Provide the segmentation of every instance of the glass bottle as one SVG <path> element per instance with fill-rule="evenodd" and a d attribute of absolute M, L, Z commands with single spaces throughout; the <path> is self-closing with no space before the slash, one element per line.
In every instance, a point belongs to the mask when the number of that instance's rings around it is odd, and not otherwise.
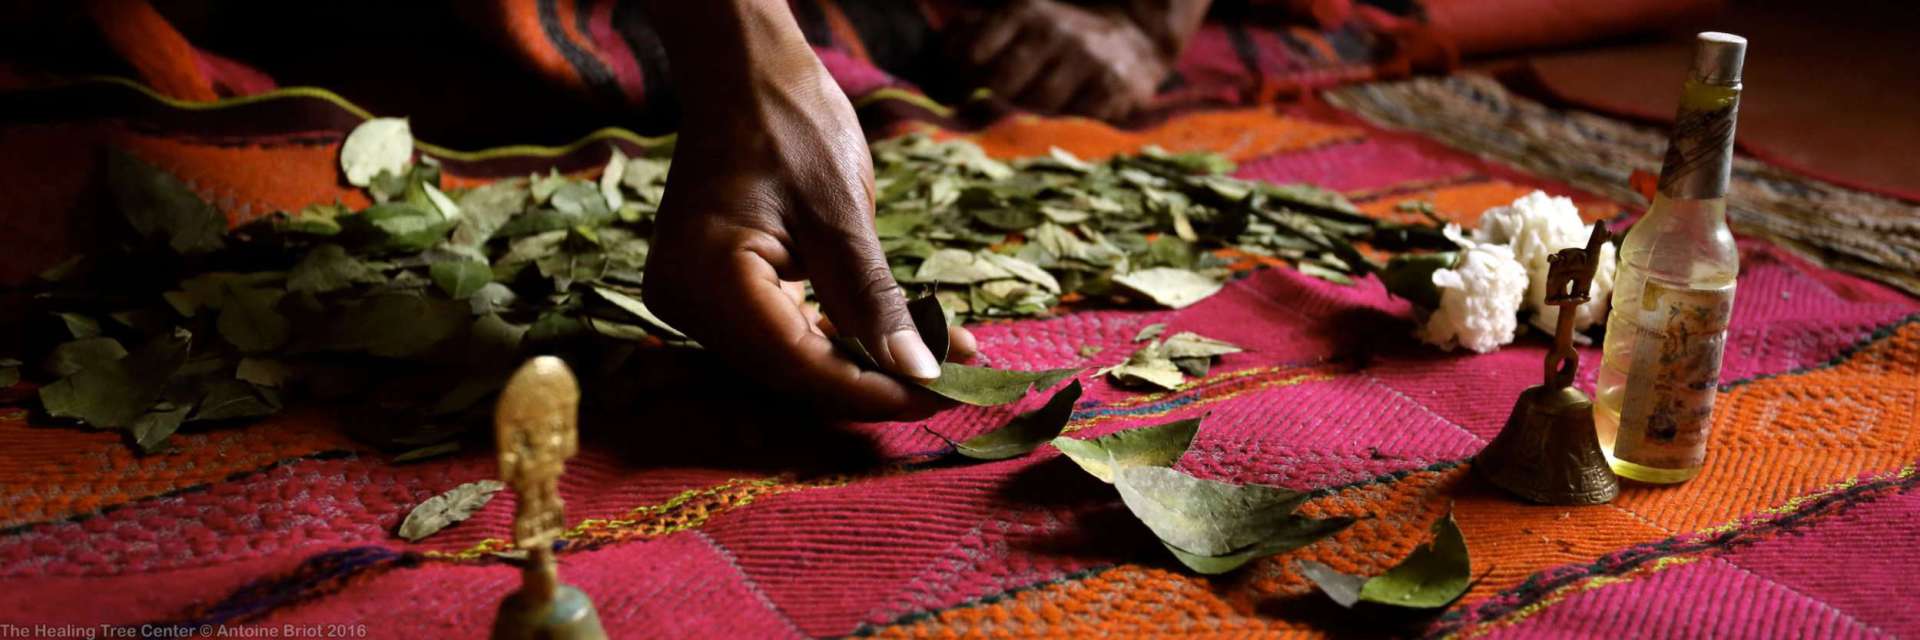
<path fill-rule="evenodd" d="M 1644 216 L 1628 232 L 1621 247 L 1596 394 L 1595 417 L 1602 448 L 1616 474 L 1629 479 L 1660 484 L 1684 482 L 1698 474 L 1703 465 L 1738 270 L 1738 252 L 1726 221 L 1726 201 L 1746 39 L 1730 34 L 1708 32 L 1697 35 L 1695 54 L 1662 168 L 1658 193 Z"/>

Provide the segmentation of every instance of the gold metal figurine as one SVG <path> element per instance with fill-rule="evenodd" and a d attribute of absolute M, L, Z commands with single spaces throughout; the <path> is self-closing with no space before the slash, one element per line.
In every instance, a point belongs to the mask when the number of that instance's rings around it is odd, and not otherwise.
<path fill-rule="evenodd" d="M 1598 266 L 1600 250 L 1610 235 L 1602 224 L 1596 224 L 1586 248 L 1563 248 L 1550 257 L 1547 303 L 1560 308 L 1554 347 L 1546 359 L 1544 383 L 1524 390 L 1503 429 L 1475 459 L 1474 469 L 1491 483 L 1534 502 L 1563 505 L 1601 504 L 1616 498 L 1620 487 L 1600 447 L 1592 414 L 1592 400 L 1571 385 L 1579 367 L 1579 355 L 1572 345 L 1574 308 L 1588 301 L 1591 283 Z"/>
<path fill-rule="evenodd" d="M 575 378 L 561 359 L 543 355 L 527 362 L 509 379 L 496 408 L 496 438 L 503 482 L 512 487 L 518 499 L 514 523 L 514 545 L 528 554 L 520 589 L 502 602 L 491 637 L 497 640 L 601 640 L 607 638 L 589 598 L 579 589 L 559 583 L 553 547 L 565 527 L 558 484 L 566 460 L 577 452 L 577 412 L 580 395 Z"/>

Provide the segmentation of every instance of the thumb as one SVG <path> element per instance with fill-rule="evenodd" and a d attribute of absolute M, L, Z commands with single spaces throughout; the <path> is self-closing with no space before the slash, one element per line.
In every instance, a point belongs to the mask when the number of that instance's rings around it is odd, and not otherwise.
<path fill-rule="evenodd" d="M 802 238 L 807 273 L 826 313 L 841 333 L 858 339 L 879 366 L 895 373 L 923 381 L 938 379 L 941 367 L 919 334 L 908 312 L 904 295 L 894 277 L 872 228 L 869 216 L 843 216 L 852 219 L 846 223 L 829 225 Z"/>

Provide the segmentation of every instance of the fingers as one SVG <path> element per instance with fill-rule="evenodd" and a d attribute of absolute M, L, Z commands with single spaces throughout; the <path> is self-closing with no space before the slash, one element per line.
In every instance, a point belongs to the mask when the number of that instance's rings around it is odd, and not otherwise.
<path fill-rule="evenodd" d="M 1111 122 L 1131 114 L 1132 105 L 1121 87 L 1122 83 L 1110 72 L 1102 71 L 1081 85 L 1072 99 L 1064 108 L 1064 112 Z"/>
<path fill-rule="evenodd" d="M 1017 103 L 1043 113 L 1060 113 L 1090 79 L 1101 72 L 1098 68 L 1099 63 L 1068 58 L 1076 56 L 1058 56 L 1043 75 L 1036 79 L 1016 99 Z"/>
<path fill-rule="evenodd" d="M 995 59 L 1015 38 L 1020 32 L 1023 22 L 1011 14 L 1003 14 L 990 18 L 979 24 L 963 27 L 975 30 L 963 54 L 966 61 L 977 67 L 982 66 Z"/>
<path fill-rule="evenodd" d="M 978 355 L 979 349 L 976 337 L 968 330 L 961 326 L 953 326 L 949 328 L 950 340 L 949 361 L 968 362 Z"/>
<path fill-rule="evenodd" d="M 819 222 L 808 226 L 798 237 L 807 260 L 808 275 L 824 310 L 841 333 L 858 339 L 881 368 L 919 380 L 933 380 L 940 376 L 939 364 L 917 332 L 906 309 L 906 301 L 873 231 L 870 208 L 837 201 L 828 203 L 835 211 L 815 211 L 805 218 Z"/>
<path fill-rule="evenodd" d="M 683 273 L 691 277 L 657 276 L 648 280 L 645 294 L 651 308 L 742 371 L 779 390 L 811 399 L 840 414 L 859 419 L 892 419 L 929 414 L 942 406 L 932 394 L 877 371 L 866 371 L 837 352 L 831 342 L 817 331 L 776 274 L 773 263 L 785 261 L 784 252 L 774 240 L 763 237 L 701 245 L 730 247 L 721 255 L 695 257 L 697 264 L 663 264 L 654 274 Z M 710 289 L 729 292 L 726 296 L 715 296 Z"/>
<path fill-rule="evenodd" d="M 992 61 L 988 85 L 999 96 L 1009 100 L 1016 100 L 1027 91 L 1030 85 L 1057 66 L 1057 53 L 1059 49 L 1069 44 L 1066 39 L 1055 37 L 1049 24 L 1034 22 L 1024 26 L 1013 44 Z"/>

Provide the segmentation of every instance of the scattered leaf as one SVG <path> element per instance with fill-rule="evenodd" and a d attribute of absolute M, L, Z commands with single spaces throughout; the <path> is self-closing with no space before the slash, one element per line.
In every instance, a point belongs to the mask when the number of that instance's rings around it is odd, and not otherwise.
<path fill-rule="evenodd" d="M 1291 513 L 1308 497 L 1304 493 L 1259 485 L 1238 485 L 1196 478 L 1171 468 L 1154 466 L 1127 466 L 1117 470 L 1114 483 L 1127 507 L 1165 543 L 1195 555 L 1218 556 L 1237 552 L 1274 536 L 1292 523 Z"/>
<path fill-rule="evenodd" d="M 1343 574 L 1319 562 L 1305 561 L 1298 563 L 1301 573 L 1342 606 L 1350 607 L 1361 601 L 1413 609 L 1433 609 L 1447 606 L 1459 598 L 1471 584 L 1471 566 L 1468 548 L 1450 512 L 1433 525 L 1434 540 L 1418 547 L 1397 565 L 1383 574 L 1370 578 Z"/>
<path fill-rule="evenodd" d="M 1291 517 L 1286 524 L 1268 538 L 1235 552 L 1212 556 L 1190 553 L 1163 541 L 1163 545 L 1184 565 L 1200 574 L 1215 575 L 1230 572 L 1253 560 L 1297 549 L 1342 531 L 1355 522 L 1352 518 L 1339 517 L 1319 519 Z"/>
<path fill-rule="evenodd" d="M 1045 389 L 1078 373 L 1081 369 L 1069 368 L 1035 371 L 1014 371 L 964 365 L 949 362 L 942 364 L 941 378 L 921 385 L 939 395 L 968 405 L 987 406 L 1007 404 L 1018 400 L 1034 389 Z"/>
<path fill-rule="evenodd" d="M 1218 292 L 1223 286 L 1213 279 L 1189 270 L 1167 267 L 1158 267 L 1115 276 L 1113 282 L 1168 308 L 1179 309 L 1189 306 Z"/>
<path fill-rule="evenodd" d="M 1126 430 L 1090 440 L 1081 440 L 1065 436 L 1054 438 L 1051 443 L 1085 471 L 1104 482 L 1113 484 L 1116 470 L 1134 466 L 1149 466 L 1168 467 L 1175 463 L 1188 448 L 1201 423 L 1201 418 L 1190 418 L 1153 426 Z"/>
<path fill-rule="evenodd" d="M 910 316 L 920 336 L 938 362 L 945 363 L 949 355 L 951 336 L 945 314 L 937 297 L 929 295 L 909 301 L 907 308 Z"/>
<path fill-rule="evenodd" d="M 1137 350 L 1121 363 L 1098 371 L 1098 375 L 1108 375 L 1117 385 L 1130 387 L 1151 386 L 1172 391 L 1185 381 L 1185 375 L 1177 365 L 1168 357 L 1162 344 L 1156 340 Z"/>
<path fill-rule="evenodd" d="M 1148 341 L 1159 337 L 1165 330 L 1167 326 L 1163 323 L 1154 323 L 1145 326 L 1132 338 L 1132 342 L 1138 343 Z"/>
<path fill-rule="evenodd" d="M 429 499 L 414 508 L 400 526 L 397 534 L 411 542 L 416 542 L 470 517 L 489 502 L 505 485 L 497 480 L 482 480 L 459 485 L 444 493 Z"/>
<path fill-rule="evenodd" d="M 1162 341 L 1162 348 L 1165 355 L 1172 359 L 1195 358 L 1208 358 L 1222 355 L 1243 352 L 1241 348 L 1226 342 L 1200 336 L 1192 332 L 1181 332 Z"/>
<path fill-rule="evenodd" d="M 1080 383 L 1076 380 L 1061 388 L 1040 408 L 1017 415 L 1006 424 L 998 428 L 954 445 L 956 453 L 966 457 L 981 460 L 1000 460 L 1024 455 L 1059 435 L 1071 416 L 1074 406 L 1083 392 Z"/>

